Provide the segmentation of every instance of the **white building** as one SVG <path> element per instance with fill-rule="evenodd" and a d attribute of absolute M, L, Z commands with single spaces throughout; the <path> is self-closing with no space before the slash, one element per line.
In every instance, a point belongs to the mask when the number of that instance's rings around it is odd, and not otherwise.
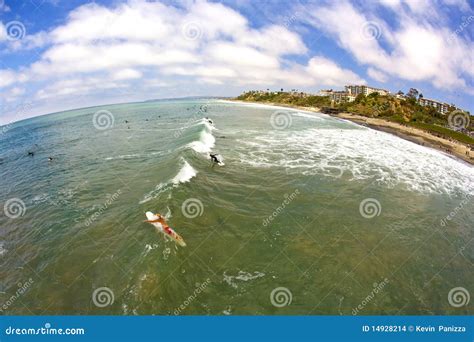
<path fill-rule="evenodd" d="M 345 91 L 333 91 L 329 93 L 329 95 L 331 100 L 337 103 L 342 102 L 352 102 L 355 100 L 355 96 L 354 96 L 349 93 Z"/>
<path fill-rule="evenodd" d="M 370 95 L 372 93 L 377 93 L 384 96 L 388 95 L 391 93 L 387 90 L 378 88 L 371 87 L 364 85 L 347 85 L 346 87 L 345 85 L 346 92 L 350 93 L 351 95 L 356 96 L 360 94 L 362 94 L 366 96 Z"/>
<path fill-rule="evenodd" d="M 446 114 L 448 112 L 449 108 L 449 104 L 430 99 L 422 98 L 421 98 L 418 100 L 420 105 L 425 106 L 430 106 L 435 108 L 438 112 L 442 114 Z"/>

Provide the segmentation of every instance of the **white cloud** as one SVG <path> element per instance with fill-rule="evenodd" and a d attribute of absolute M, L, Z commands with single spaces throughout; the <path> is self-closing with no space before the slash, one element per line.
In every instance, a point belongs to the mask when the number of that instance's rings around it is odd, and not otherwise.
<path fill-rule="evenodd" d="M 16 76 L 17 76 L 15 72 L 11 70 L 7 69 L 1 70 L 0 68 L 0 88 L 9 86 L 10 85 L 15 83 L 16 81 Z"/>
<path fill-rule="evenodd" d="M 112 78 L 112 79 L 116 80 L 120 80 L 137 79 L 141 77 L 142 77 L 142 73 L 134 69 L 126 68 L 128 69 L 125 69 L 119 70 L 113 73 Z"/>
<path fill-rule="evenodd" d="M 320 84 L 331 86 L 336 86 L 344 84 L 361 84 L 366 83 L 358 75 L 348 69 L 344 69 L 340 68 L 337 64 L 330 60 L 326 58 L 318 56 L 311 59 L 307 68 L 307 72 Z"/>
<path fill-rule="evenodd" d="M 473 74 L 472 56 L 473 46 L 472 41 L 464 39 L 444 26 L 442 21 L 433 19 L 439 17 L 434 5 L 426 0 L 402 2 L 407 9 L 398 9 L 394 18 L 397 22 L 394 28 L 389 29 L 388 23 L 373 15 L 369 17 L 367 13 L 363 12 L 347 1 L 333 3 L 329 5 L 317 6 L 312 9 L 307 21 L 335 39 L 341 47 L 350 52 L 358 63 L 369 66 L 368 75 L 377 80 L 387 79 L 380 73 L 412 81 L 429 81 L 437 88 L 446 89 L 455 86 L 466 92 L 470 91 L 469 82 Z M 382 3 L 392 8 L 401 6 L 400 2 L 387 0 Z M 416 13 L 415 20 L 413 16 L 408 15 L 407 11 Z"/>
<path fill-rule="evenodd" d="M 84 98 L 89 96 L 97 98 L 100 91 L 128 89 L 140 90 L 144 96 L 155 93 L 148 91 L 146 85 L 155 79 L 159 79 L 157 86 L 161 87 L 181 81 L 202 85 L 225 85 L 227 89 L 254 86 L 300 87 L 333 86 L 364 81 L 353 72 L 322 56 L 308 57 L 308 49 L 299 35 L 282 26 L 272 24 L 258 28 L 252 28 L 246 18 L 236 11 L 221 4 L 202 1 L 189 2 L 185 7 L 178 7 L 140 0 L 132 0 L 112 7 L 106 7 L 94 3 L 81 6 L 70 13 L 63 24 L 47 32 L 40 32 L 27 37 L 11 49 L 23 49 L 41 47 L 41 55 L 39 59 L 19 72 L 5 71 L 5 77 L 0 79 L 0 86 L 11 87 L 21 79 L 48 85 L 35 92 L 34 98 L 38 100 L 61 103 L 60 98 L 70 98 L 78 95 Z M 294 63 L 287 58 L 291 55 L 299 55 L 304 60 L 309 58 L 309 63 Z"/>

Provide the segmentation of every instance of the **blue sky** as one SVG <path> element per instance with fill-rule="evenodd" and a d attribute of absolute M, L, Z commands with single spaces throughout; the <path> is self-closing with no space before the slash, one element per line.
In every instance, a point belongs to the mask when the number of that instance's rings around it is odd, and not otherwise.
<path fill-rule="evenodd" d="M 121 1 L 29 0 L 22 1 L 0 0 L 0 125 L 28 117 L 69 109 L 111 103 L 137 101 L 158 98 L 211 95 L 232 96 L 248 89 L 297 89 L 314 93 L 323 88 L 342 88 L 345 84 L 363 83 L 387 89 L 394 92 L 415 87 L 426 97 L 444 101 L 474 112 L 474 47 L 473 43 L 474 21 L 473 2 L 464 0 L 433 1 L 429 0 L 329 1 L 273 1 L 227 0 L 220 2 L 175 0 L 171 1 L 149 1 L 137 0 Z"/>

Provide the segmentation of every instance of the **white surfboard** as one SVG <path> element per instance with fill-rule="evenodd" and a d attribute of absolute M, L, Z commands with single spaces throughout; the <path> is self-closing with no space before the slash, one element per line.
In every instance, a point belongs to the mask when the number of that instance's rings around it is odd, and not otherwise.
<path fill-rule="evenodd" d="M 224 157 L 223 159 L 222 155 L 218 154 L 215 156 L 218 161 L 217 163 L 219 166 L 223 166 L 225 165 L 224 161 Z"/>
<path fill-rule="evenodd" d="M 186 245 L 186 244 L 181 236 L 177 233 L 170 227 L 166 225 L 164 225 L 160 222 L 148 222 L 151 224 L 160 232 L 173 240 L 179 245 L 183 247 L 187 246 Z M 160 217 L 160 216 L 149 211 L 145 214 L 146 216 L 148 221 L 155 221 L 161 218 Z"/>

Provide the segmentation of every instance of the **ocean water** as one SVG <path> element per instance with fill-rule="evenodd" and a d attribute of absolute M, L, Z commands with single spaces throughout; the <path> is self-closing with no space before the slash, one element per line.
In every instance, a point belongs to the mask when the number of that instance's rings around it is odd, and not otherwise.
<path fill-rule="evenodd" d="M 324 115 L 266 106 L 199 99 L 122 104 L 76 110 L 34 118 L 2 128 L 0 140 L 0 228 L 0 308 L 2 314 L 229 315 L 359 314 L 472 314 L 474 246 L 473 214 L 474 168 L 436 151 L 365 127 Z M 161 213 L 186 242 L 187 247 L 178 247 L 145 221 L 145 211 Z M 225 166 L 212 165 L 207 155 L 214 150 L 225 158 Z"/>

